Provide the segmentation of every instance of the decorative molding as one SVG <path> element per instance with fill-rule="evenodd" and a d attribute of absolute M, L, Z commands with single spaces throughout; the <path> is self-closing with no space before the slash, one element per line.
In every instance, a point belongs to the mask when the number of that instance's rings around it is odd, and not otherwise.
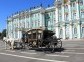
<path fill-rule="evenodd" d="M 82 12 L 84 12 L 84 9 L 81 9 Z"/>
<path fill-rule="evenodd" d="M 78 11 L 74 10 L 72 11 L 76 13 Z"/>
<path fill-rule="evenodd" d="M 68 12 L 65 12 L 64 15 L 68 15 Z"/>
<path fill-rule="evenodd" d="M 40 9 L 40 13 L 44 14 L 45 13 L 45 9 Z"/>

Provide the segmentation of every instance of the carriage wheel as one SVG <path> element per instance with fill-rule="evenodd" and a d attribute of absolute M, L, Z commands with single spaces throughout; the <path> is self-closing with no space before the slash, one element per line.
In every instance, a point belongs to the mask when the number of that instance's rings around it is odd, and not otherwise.
<path fill-rule="evenodd" d="M 27 45 L 28 49 L 32 48 L 32 42 L 31 41 L 27 43 L 29 44 Z"/>
<path fill-rule="evenodd" d="M 58 40 L 56 47 L 58 48 L 62 48 L 62 41 L 60 40 Z"/>
<path fill-rule="evenodd" d="M 53 43 L 49 43 L 49 47 L 51 50 L 51 52 L 54 52 L 55 46 L 55 44 Z"/>
<path fill-rule="evenodd" d="M 30 48 L 28 43 L 25 43 L 25 49 L 29 49 Z"/>

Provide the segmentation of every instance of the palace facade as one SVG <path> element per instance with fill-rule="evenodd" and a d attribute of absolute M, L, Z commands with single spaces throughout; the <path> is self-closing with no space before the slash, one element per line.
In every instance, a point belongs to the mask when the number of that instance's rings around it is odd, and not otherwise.
<path fill-rule="evenodd" d="M 19 12 L 16 13 L 7 18 L 7 32 L 6 34 L 8 38 L 13 38 L 17 39 L 17 38 L 21 39 L 22 38 L 22 34 L 24 31 L 28 31 L 28 30 L 41 28 L 44 29 L 52 30 L 52 31 L 56 33 L 54 34 L 58 37 L 65 39 L 73 39 L 78 38 L 76 39 L 84 38 L 84 0 L 55 0 L 54 5 L 54 6 L 46 8 L 44 8 L 41 6 L 37 8 L 29 9 L 31 10 L 26 10 Z"/>

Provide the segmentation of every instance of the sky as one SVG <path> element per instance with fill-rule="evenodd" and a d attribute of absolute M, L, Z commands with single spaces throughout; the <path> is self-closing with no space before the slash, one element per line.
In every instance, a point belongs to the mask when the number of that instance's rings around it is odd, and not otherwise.
<path fill-rule="evenodd" d="M 2 30 L 6 28 L 7 22 L 8 21 L 6 21 L 8 16 L 10 16 L 18 11 L 22 11 L 30 8 L 31 7 L 35 7 L 40 6 L 41 3 L 43 6 L 44 7 L 48 7 L 48 5 L 53 6 L 54 2 L 54 0 L 0 0 L 0 32 L 4 31 Z"/>

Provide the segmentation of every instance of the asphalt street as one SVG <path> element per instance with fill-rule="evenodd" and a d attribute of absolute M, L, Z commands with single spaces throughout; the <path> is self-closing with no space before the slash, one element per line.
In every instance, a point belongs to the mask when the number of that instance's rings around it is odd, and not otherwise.
<path fill-rule="evenodd" d="M 25 49 L 21 50 L 11 50 L 7 49 L 7 51 L 4 46 L 4 42 L 0 41 L 0 62 L 84 62 L 84 41 L 82 40 L 73 40 L 75 41 L 69 40 L 65 40 L 67 41 L 63 41 L 63 50 L 62 48 L 59 52 L 59 49 L 55 49 L 57 50 L 53 53 L 52 53 L 48 51 L 46 52 L 34 50 L 23 50 Z"/>

